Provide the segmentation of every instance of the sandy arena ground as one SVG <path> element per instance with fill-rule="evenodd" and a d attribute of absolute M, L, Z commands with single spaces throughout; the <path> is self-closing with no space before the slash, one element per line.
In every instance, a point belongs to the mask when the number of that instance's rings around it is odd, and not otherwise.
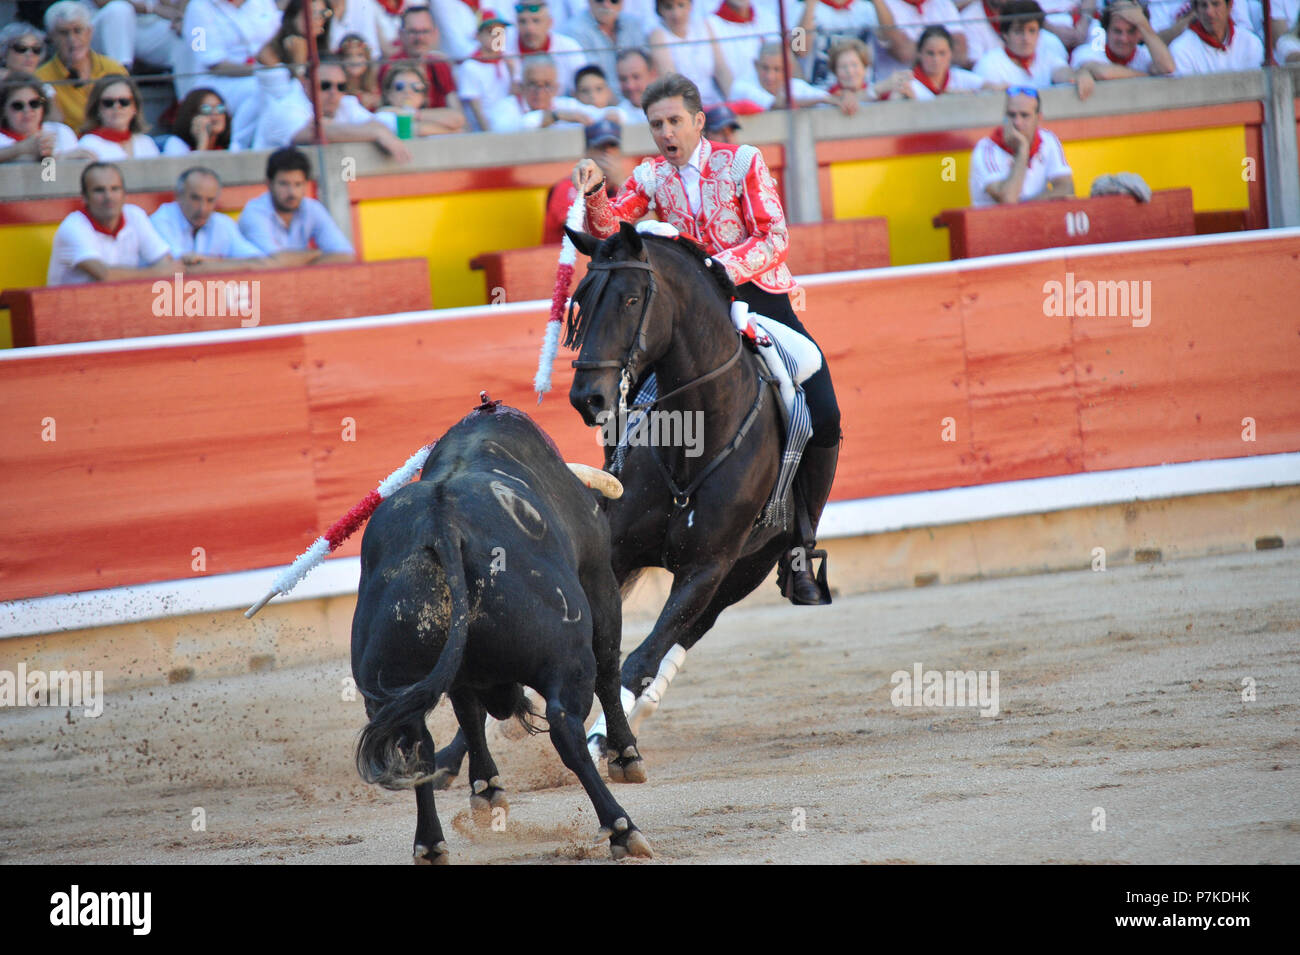
<path fill-rule="evenodd" d="M 898 862 L 1298 863 L 1300 848 L 1300 550 L 1276 550 L 1183 562 L 964 584 L 843 598 L 829 608 L 734 608 L 696 649 L 640 740 L 650 775 L 648 784 L 613 788 L 663 862 Z M 111 695 L 100 719 L 46 707 L 0 710 L 0 862 L 408 863 L 415 822 L 414 797 L 362 785 L 352 766 L 352 745 L 363 718 L 361 702 L 342 699 L 348 661 Z M 505 832 L 479 830 L 470 819 L 465 775 L 438 800 L 454 863 L 608 861 L 607 847 L 591 843 L 598 826 L 584 793 L 543 736 L 493 746 L 513 802 Z M 890 675 L 920 662 L 927 669 L 997 670 L 1001 712 L 991 719 L 973 709 L 895 708 Z M 433 717 L 434 738 L 445 744 L 453 719 L 445 703 Z M 625 650 L 637 644 L 648 628 L 640 624 L 626 633 Z M 1256 701 L 1241 700 L 1245 677 L 1255 680 Z M 191 828 L 201 806 L 207 831 Z"/>

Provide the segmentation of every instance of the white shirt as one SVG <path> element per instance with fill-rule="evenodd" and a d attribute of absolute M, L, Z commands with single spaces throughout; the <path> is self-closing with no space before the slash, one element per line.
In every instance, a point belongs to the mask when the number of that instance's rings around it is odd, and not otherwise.
<path fill-rule="evenodd" d="M 671 32 L 662 21 L 657 21 L 653 36 L 661 42 L 671 58 L 675 70 L 695 83 L 700 92 L 703 105 L 708 106 L 721 101 L 721 91 L 716 79 L 716 65 L 708 22 L 702 19 L 693 18 L 688 22 L 687 37 L 682 38 Z M 658 44 L 652 44 L 650 48 L 654 50 Z"/>
<path fill-rule="evenodd" d="M 274 149 L 291 145 L 297 133 L 312 122 L 313 114 L 312 106 L 300 82 L 294 81 L 281 98 L 263 104 L 262 112 L 259 117 L 253 139 L 253 149 Z M 356 97 L 349 94 L 342 97 L 335 115 L 323 121 L 346 124 L 364 124 L 375 120 L 377 116 L 364 108 Z"/>
<path fill-rule="evenodd" d="M 1286 60 L 1289 55 L 1300 54 L 1300 38 L 1294 33 L 1287 33 L 1278 39 L 1275 49 L 1275 57 L 1279 63 L 1286 63 Z"/>
<path fill-rule="evenodd" d="M 589 62 L 578 41 L 568 36 L 558 33 L 553 30 L 549 37 L 548 49 L 540 52 L 551 57 L 555 63 L 561 93 L 572 93 L 574 88 L 574 75 Z M 523 58 L 531 54 L 524 54 L 520 51 L 517 32 L 512 28 L 508 32 L 505 47 L 506 55 L 516 73 L 516 79 L 522 80 Z M 617 84 L 617 77 L 607 77 L 608 82 Z"/>
<path fill-rule="evenodd" d="M 203 73 L 219 62 L 249 63 L 278 30 L 282 17 L 273 0 L 245 0 L 238 8 L 226 0 L 190 0 L 185 9 L 182 29 L 183 69 Z M 190 77 L 177 77 L 178 95 L 182 97 L 194 87 L 212 85 L 210 77 L 198 75 Z"/>
<path fill-rule="evenodd" d="M 715 14 L 709 16 L 708 23 L 718 41 L 719 48 L 732 74 L 733 83 L 756 76 L 755 61 L 765 41 L 780 39 L 780 25 L 778 13 L 772 0 L 761 2 L 754 0 L 751 8 L 755 12 L 751 23 L 739 24 L 724 20 Z M 727 91 L 729 98 L 732 91 Z"/>
<path fill-rule="evenodd" d="M 109 235 L 98 231 L 86 213 L 80 210 L 71 213 L 61 222 L 55 233 L 46 284 L 52 286 L 90 283 L 95 280 L 88 274 L 75 266 L 82 262 L 96 259 L 108 267 L 140 268 L 150 265 L 169 254 L 169 246 L 152 224 L 142 208 L 132 204 L 125 204 L 122 211 L 123 221 L 117 235 Z"/>
<path fill-rule="evenodd" d="M 1070 66 L 1076 70 L 1085 63 L 1092 62 L 1103 64 L 1112 63 L 1106 52 L 1106 39 L 1104 31 L 1099 37 L 1095 37 L 1089 42 L 1076 47 L 1071 56 Z M 1151 73 L 1152 58 L 1145 44 L 1138 44 L 1132 60 L 1126 64 L 1118 64 L 1138 72 Z"/>
<path fill-rule="evenodd" d="M 76 145 L 93 153 L 98 161 L 111 162 L 133 159 L 144 159 L 157 157 L 161 154 L 153 139 L 142 133 L 134 133 L 129 140 L 133 150 L 129 155 L 122 144 L 104 139 L 93 133 L 87 133 L 79 139 Z"/>
<path fill-rule="evenodd" d="M 338 50 L 344 37 L 350 34 L 356 34 L 364 40 L 372 58 L 379 59 L 382 55 L 382 48 L 380 40 L 379 7 L 375 0 L 347 0 L 346 7 L 342 15 L 335 11 L 330 27 L 330 48 L 333 53 Z"/>
<path fill-rule="evenodd" d="M 919 9 L 904 0 L 884 0 L 894 18 L 896 27 L 900 28 L 913 42 L 917 41 L 927 24 L 945 25 L 954 38 L 964 33 L 961 16 L 952 0 L 926 0 Z M 899 70 L 911 70 L 912 64 L 905 64 L 895 59 L 877 37 L 875 45 L 875 76 L 880 79 L 886 79 Z"/>
<path fill-rule="evenodd" d="M 1216 49 L 1207 44 L 1189 28 L 1168 45 L 1175 64 L 1174 74 L 1179 76 L 1260 69 L 1263 59 L 1263 44 L 1255 34 L 1234 23 L 1230 29 L 1231 37 L 1228 42 L 1226 52 Z"/>
<path fill-rule="evenodd" d="M 974 72 L 987 82 L 1009 86 L 1023 85 L 1041 88 L 1052 85 L 1051 74 L 1056 68 L 1069 65 L 1062 59 L 1058 59 L 1053 56 L 1037 53 L 1031 62 L 1029 70 L 1024 69 L 1020 64 L 1010 59 L 1004 48 L 1000 47 L 985 53 L 975 65 Z"/>
<path fill-rule="evenodd" d="M 455 69 L 457 92 L 463 101 L 477 100 L 484 114 L 502 100 L 509 96 L 513 79 L 510 67 L 506 59 L 502 58 L 494 62 L 467 59 Z"/>
<path fill-rule="evenodd" d="M 1004 44 L 996 29 L 987 19 L 982 2 L 975 0 L 961 11 L 962 28 L 967 39 L 967 52 L 973 65 L 987 52 L 994 49 L 1003 48 Z M 1051 55 L 1063 62 L 1068 60 L 1068 54 L 1061 40 L 1050 31 L 1040 30 L 1036 51 L 1037 56 Z"/>
<path fill-rule="evenodd" d="M 261 251 L 241 234 L 234 220 L 222 213 L 213 211 L 202 228 L 196 231 L 185 217 L 177 201 L 162 204 L 149 218 L 154 227 L 167 243 L 173 256 L 177 258 L 190 253 L 221 258 L 257 258 L 262 256 Z"/>
<path fill-rule="evenodd" d="M 956 67 L 950 67 L 948 82 L 942 93 L 948 93 L 966 91 L 974 92 L 982 89 L 985 81 L 973 72 Z M 910 82 L 913 99 L 919 101 L 933 100 L 937 97 L 927 86 L 913 78 Z"/>
<path fill-rule="evenodd" d="M 1174 24 L 1180 15 L 1190 12 L 1190 0 L 1153 0 L 1149 6 L 1149 21 L 1156 32 L 1161 32 Z M 1231 17 L 1238 29 L 1252 30 L 1249 7 L 1246 0 L 1234 0 L 1231 7 Z M 1278 17 L 1279 3 L 1286 3 L 1288 0 L 1273 0 L 1272 6 L 1273 16 Z M 1294 13 L 1289 23 L 1294 24 Z"/>
<path fill-rule="evenodd" d="M 47 121 L 42 123 L 41 129 L 42 133 L 52 133 L 55 138 L 54 150 L 56 154 L 76 148 L 78 143 L 77 137 L 71 128 L 61 123 Z M 0 148 L 8 147 L 19 141 L 0 131 Z"/>
<path fill-rule="evenodd" d="M 1014 163 L 1014 157 L 996 144 L 990 137 L 984 137 L 976 144 L 971 157 L 969 182 L 972 206 L 989 206 L 999 204 L 986 190 L 987 185 L 1005 180 L 1011 173 Z M 1042 192 L 1050 180 L 1073 174 L 1064 156 L 1062 143 L 1054 134 L 1040 127 L 1041 144 L 1038 150 L 1029 160 L 1020 196 L 1021 201 Z"/>
<path fill-rule="evenodd" d="M 529 110 L 520 97 L 510 96 L 495 105 L 486 117 L 490 131 L 502 133 L 541 128 L 545 117 L 550 110 Z M 561 96 L 553 98 L 552 109 L 571 109 L 581 111 L 589 111 L 594 109 L 570 97 Z M 576 127 L 582 124 L 560 121 L 553 124 L 550 128 Z"/>
<path fill-rule="evenodd" d="M 752 101 L 765 111 L 772 109 L 777 97 L 763 88 L 754 77 L 734 82 L 730 98 L 732 101 L 743 100 Z M 791 78 L 791 92 L 797 103 L 812 101 L 829 101 L 830 98 L 826 91 L 813 86 L 802 79 Z"/>
<path fill-rule="evenodd" d="M 693 215 L 698 218 L 702 207 L 701 185 L 702 173 L 701 165 L 704 142 L 703 137 L 693 151 L 685 166 L 677 168 L 690 209 Z"/>
<path fill-rule="evenodd" d="M 462 0 L 432 0 L 429 4 L 439 31 L 440 49 L 456 62 L 467 59 L 478 49 L 477 34 L 477 13 Z M 499 5 L 501 11 L 509 9 L 509 5 L 504 3 Z M 415 6 L 415 2 L 407 2 L 406 7 Z"/>

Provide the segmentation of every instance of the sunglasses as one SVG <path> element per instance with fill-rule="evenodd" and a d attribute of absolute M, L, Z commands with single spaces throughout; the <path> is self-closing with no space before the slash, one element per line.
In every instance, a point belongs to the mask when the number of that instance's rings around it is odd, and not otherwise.
<path fill-rule="evenodd" d="M 546 3 L 517 3 L 515 7 L 516 13 L 536 13 L 541 11 L 546 5 Z"/>
<path fill-rule="evenodd" d="M 220 114 L 226 113 L 226 106 L 223 104 L 203 104 L 198 109 L 198 113 L 205 115 Z"/>
<path fill-rule="evenodd" d="M 319 85 L 320 91 L 327 92 L 334 90 L 341 92 L 345 92 L 345 81 L 336 81 L 320 80 Z"/>
<path fill-rule="evenodd" d="M 106 97 L 100 100 L 100 108 L 111 108 L 115 107 L 124 108 L 130 107 L 135 105 L 134 101 L 131 97 L 111 98 Z"/>
<path fill-rule="evenodd" d="M 1022 95 L 1031 97 L 1036 100 L 1040 97 L 1037 88 L 1026 86 L 1012 86 L 1007 88 L 1007 96 L 1013 96 Z"/>
<path fill-rule="evenodd" d="M 621 4 L 621 0 L 594 0 L 599 5 L 604 5 L 617 6 Z"/>
<path fill-rule="evenodd" d="M 30 110 L 34 112 L 44 108 L 45 104 L 45 100 L 40 98 L 26 101 L 16 100 L 10 100 L 7 104 L 8 108 L 21 112 L 26 110 Z"/>
<path fill-rule="evenodd" d="M 427 86 L 423 84 L 400 80 L 392 83 L 392 89 L 399 91 L 405 91 L 410 90 L 416 92 L 422 93 L 427 91 Z"/>
<path fill-rule="evenodd" d="M 9 50 L 16 53 L 23 54 L 37 54 L 41 52 L 43 48 L 42 44 L 29 45 L 16 43 L 10 45 Z"/>

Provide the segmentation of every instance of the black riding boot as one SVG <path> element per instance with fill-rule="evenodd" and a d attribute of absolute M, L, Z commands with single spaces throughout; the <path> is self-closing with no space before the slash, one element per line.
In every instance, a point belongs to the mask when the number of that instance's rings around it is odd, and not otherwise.
<path fill-rule="evenodd" d="M 833 483 L 839 451 L 839 442 L 829 447 L 806 445 L 795 484 L 801 503 L 797 502 L 797 531 L 805 537 L 804 544 L 787 552 L 782 558 L 778 582 L 783 594 L 796 605 L 820 605 L 832 603 L 826 580 L 825 552 L 815 550 L 816 531 Z M 821 573 L 815 577 L 811 569 L 814 556 L 822 557 Z"/>

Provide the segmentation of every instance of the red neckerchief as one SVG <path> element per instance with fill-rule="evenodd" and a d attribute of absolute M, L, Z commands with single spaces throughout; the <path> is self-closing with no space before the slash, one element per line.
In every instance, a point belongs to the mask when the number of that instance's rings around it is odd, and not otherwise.
<path fill-rule="evenodd" d="M 1016 151 L 1008 146 L 1005 141 L 1002 128 L 998 127 L 990 137 L 997 146 L 1014 157 Z M 1028 157 L 1031 161 L 1041 147 L 1042 138 L 1041 135 L 1041 130 L 1037 130 L 1034 138 L 1030 145 Z"/>
<path fill-rule="evenodd" d="M 905 0 L 905 2 L 920 10 L 926 0 Z"/>
<path fill-rule="evenodd" d="M 134 134 L 130 130 L 122 131 L 113 130 L 102 126 L 91 131 L 92 134 L 105 140 L 121 144 L 126 142 L 131 139 Z"/>
<path fill-rule="evenodd" d="M 535 48 L 531 48 L 524 45 L 521 37 L 519 41 L 519 46 L 520 54 L 523 55 L 549 52 L 551 47 L 552 39 L 552 35 L 548 32 L 544 45 Z"/>
<path fill-rule="evenodd" d="M 843 92 L 846 89 L 839 83 L 837 82 L 829 88 L 828 93 L 832 95 L 837 95 Z"/>
<path fill-rule="evenodd" d="M 1000 14 L 996 10 L 991 8 L 986 0 L 982 0 L 982 3 L 986 18 L 991 26 L 993 26 L 996 30 L 996 24 Z"/>
<path fill-rule="evenodd" d="M 462 2 L 477 14 L 480 8 L 480 0 L 462 0 Z"/>
<path fill-rule="evenodd" d="M 25 140 L 26 136 L 15 131 L 7 127 L 0 127 L 0 133 L 12 139 L 16 142 Z"/>
<path fill-rule="evenodd" d="M 402 8 L 404 0 L 378 0 L 378 2 L 389 15 L 398 15 Z"/>
<path fill-rule="evenodd" d="M 918 65 L 913 68 L 913 77 L 930 91 L 937 96 L 943 93 L 949 83 L 950 77 L 950 70 L 945 71 L 941 82 L 937 87 L 931 83 L 930 79 Z"/>
<path fill-rule="evenodd" d="M 1199 20 L 1193 19 L 1188 27 L 1206 44 L 1215 49 L 1226 52 L 1234 39 L 1234 27 L 1233 20 L 1229 20 L 1227 32 L 1223 43 L 1216 39 L 1203 27 Z"/>
<path fill-rule="evenodd" d="M 1114 54 L 1107 43 L 1104 48 L 1106 56 L 1110 61 L 1119 65 L 1127 66 L 1136 58 L 1137 49 L 1136 45 L 1127 58 L 1121 58 Z"/>
<path fill-rule="evenodd" d="M 1004 52 L 1009 59 L 1020 66 L 1027 72 L 1031 72 L 1031 66 L 1035 58 L 1036 54 L 1032 54 L 1028 57 L 1022 58 L 1014 54 L 1004 46 Z"/>
<path fill-rule="evenodd" d="M 743 16 L 735 11 L 724 1 L 715 13 L 719 18 L 728 22 L 739 24 L 744 24 L 753 23 L 755 16 L 755 10 L 751 2 L 748 16 Z"/>
<path fill-rule="evenodd" d="M 503 58 L 500 53 L 494 53 L 490 55 L 485 54 L 483 50 L 481 49 L 475 51 L 471 58 L 480 62 L 491 63 L 499 63 Z"/>
<path fill-rule="evenodd" d="M 846 10 L 855 0 L 821 0 L 821 2 L 837 10 Z"/>
<path fill-rule="evenodd" d="M 97 232 L 116 238 L 124 227 L 126 218 L 124 210 L 119 214 L 118 224 L 116 228 L 111 230 L 104 227 L 92 216 L 88 207 L 84 203 L 81 210 Z"/>

